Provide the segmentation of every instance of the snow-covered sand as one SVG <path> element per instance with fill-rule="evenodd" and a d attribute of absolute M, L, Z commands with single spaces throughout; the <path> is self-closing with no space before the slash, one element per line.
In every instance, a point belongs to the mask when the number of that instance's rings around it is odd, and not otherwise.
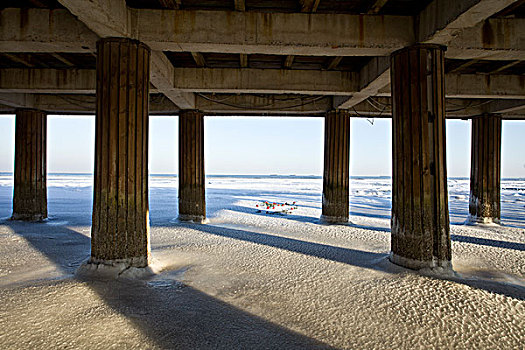
<path fill-rule="evenodd" d="M 525 342 L 525 180 L 506 180 L 502 182 L 502 225 L 466 226 L 469 187 L 466 179 L 449 179 L 454 276 L 418 273 L 393 265 L 388 262 L 391 191 L 389 178 L 358 178 L 351 181 L 351 225 L 320 225 L 322 180 L 317 178 L 283 177 L 212 177 L 207 179 L 207 204 L 209 225 L 177 223 L 177 180 L 171 177 L 153 177 L 150 182 L 150 212 L 152 249 L 155 266 L 164 269 L 159 274 L 147 279 L 104 280 L 78 277 L 74 272 L 90 256 L 91 177 L 86 176 L 52 176 L 48 177 L 49 220 L 43 224 L 6 221 L 11 212 L 12 180 L 11 176 L 0 176 L 0 348 L 82 348 L 278 349 L 299 348 L 416 348 L 523 349 Z M 254 204 L 264 200 L 275 202 L 297 202 L 298 209 L 289 215 L 258 213 Z"/>

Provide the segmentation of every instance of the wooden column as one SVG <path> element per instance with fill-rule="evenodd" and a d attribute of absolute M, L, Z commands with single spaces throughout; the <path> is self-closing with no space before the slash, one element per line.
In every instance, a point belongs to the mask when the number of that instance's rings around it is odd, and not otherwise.
<path fill-rule="evenodd" d="M 391 77 L 393 104 L 393 161 L 391 262 L 414 269 L 429 267 L 451 267 L 451 249 L 449 227 L 445 137 L 444 55 L 445 47 L 423 43 L 394 52 L 391 57 Z"/>
<path fill-rule="evenodd" d="M 501 117 L 494 115 L 486 115 L 472 120 L 471 169 L 470 185 L 469 220 L 473 222 L 489 223 L 493 222 L 500 223 L 500 187 L 501 165 L 501 132 L 502 122 Z"/>
<path fill-rule="evenodd" d="M 47 117 L 45 113 L 41 111 L 29 109 L 18 109 L 16 112 L 15 130 L 15 163 L 13 209 L 12 219 L 16 220 L 39 221 L 47 218 L 47 197 L 46 174 L 46 157 L 47 149 L 46 145 L 47 133 Z"/>
<path fill-rule="evenodd" d="M 107 264 L 122 263 L 136 267 L 148 266 L 150 255 L 148 210 L 148 102 L 150 59 L 150 50 L 146 45 L 134 40 L 119 38 L 105 38 L 97 42 L 97 99 L 95 149 L 95 167 L 91 263 Z"/>
<path fill-rule="evenodd" d="M 179 219 L 183 221 L 192 221 L 201 223 L 205 221 L 206 217 L 205 188 L 204 155 L 204 113 L 194 110 L 186 110 L 180 112 L 179 119 Z"/>
<path fill-rule="evenodd" d="M 344 223 L 348 222 L 349 214 L 349 159 L 350 137 L 350 118 L 348 112 L 344 110 L 329 111 L 325 116 L 324 166 L 323 183 L 322 216 L 320 221 L 330 223 Z"/>

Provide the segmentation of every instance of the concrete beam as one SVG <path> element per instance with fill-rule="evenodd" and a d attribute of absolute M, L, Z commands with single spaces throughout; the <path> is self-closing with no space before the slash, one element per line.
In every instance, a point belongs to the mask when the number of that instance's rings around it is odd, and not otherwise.
<path fill-rule="evenodd" d="M 378 89 L 380 79 L 373 79 L 366 85 L 369 80 L 383 70 L 384 79 L 388 80 L 389 76 L 384 68 L 388 59 L 382 58 L 376 61 L 375 67 L 371 64 L 359 74 L 351 72 L 302 70 L 234 68 L 213 69 L 207 68 L 172 68 L 171 64 L 166 67 L 159 67 L 153 63 L 151 67 L 152 78 L 169 71 L 168 75 L 157 79 L 168 83 L 158 90 L 150 89 L 150 93 L 161 92 L 179 101 L 186 101 L 183 108 L 191 107 L 196 108 L 193 92 L 226 93 L 252 93 L 344 96 L 353 95 L 350 101 L 359 101 L 352 105 L 357 105 L 368 97 L 363 91 L 378 96 L 390 96 L 390 84 Z M 96 71 L 92 69 L 31 69 L 8 68 L 0 70 L 0 92 L 78 94 L 88 94 L 96 92 Z M 446 98 L 525 99 L 525 77 L 517 75 L 448 74 L 446 74 Z M 335 106 L 341 108 L 350 108 L 348 98 L 342 100 L 335 98 Z M 155 52 L 163 57 L 153 61 L 157 63 L 167 59 L 163 54 Z"/>
<path fill-rule="evenodd" d="M 525 76 L 515 75 L 492 75 L 470 74 L 447 74 L 445 79 L 446 97 L 453 98 L 495 98 L 518 99 L 525 99 Z"/>
<path fill-rule="evenodd" d="M 0 104 L 10 107 L 14 109 L 19 108 L 34 108 L 34 95 L 28 94 L 1 93 L 0 94 Z"/>
<path fill-rule="evenodd" d="M 3 112 L 13 113 L 16 108 L 30 108 L 44 111 L 55 114 L 95 114 L 96 108 L 96 99 L 95 95 L 66 94 L 37 94 L 15 93 L 0 93 L 0 104 L 10 107 Z M 151 95 L 149 102 L 150 115 L 176 115 L 179 110 L 171 101 L 163 96 L 157 95 Z"/>
<path fill-rule="evenodd" d="M 180 8 L 181 2 L 183 0 L 159 0 L 159 2 L 163 8 L 172 9 L 176 9 Z"/>
<path fill-rule="evenodd" d="M 499 114 L 503 115 L 504 119 L 525 119 L 525 100 L 498 100 L 476 99 L 466 99 L 446 98 L 446 119 L 465 119 L 475 117 L 486 114 Z M 380 118 L 390 118 L 392 105 L 390 97 L 372 97 L 351 108 L 348 112 L 354 116 L 358 116 Z"/>
<path fill-rule="evenodd" d="M 388 1 L 389 0 L 375 0 L 372 4 L 368 11 L 368 14 L 378 14 Z"/>
<path fill-rule="evenodd" d="M 467 60 L 467 61 L 461 64 L 455 68 L 449 71 L 449 73 L 455 73 L 460 72 L 466 68 L 467 68 L 478 63 L 480 61 L 478 60 Z"/>
<path fill-rule="evenodd" d="M 68 10 L 29 9 L 7 8 L 0 10 L 0 52 L 92 52 L 96 50 L 96 43 L 98 36 L 82 23 L 77 20 Z"/>
<path fill-rule="evenodd" d="M 37 94 L 36 95 L 32 95 L 34 100 L 34 107 L 45 111 L 60 114 L 95 114 L 96 106 L 96 97 L 93 95 L 59 95 Z M 150 95 L 149 104 L 149 111 L 150 115 L 176 115 L 180 109 L 164 96 L 156 95 Z"/>
<path fill-rule="evenodd" d="M 136 38 L 146 43 L 154 50 L 167 51 L 254 53 L 285 54 L 336 56 L 359 55 L 386 55 L 392 50 L 405 46 L 414 41 L 412 19 L 401 16 L 359 16 L 355 15 L 267 13 L 216 11 L 195 11 L 128 9 L 122 0 L 99 0 L 93 1 L 59 0 L 69 10 L 25 9 L 8 8 L 0 11 L 0 51 L 7 52 L 95 52 L 98 37 L 118 36 Z"/>
<path fill-rule="evenodd" d="M 198 11 L 133 10 L 137 18 L 137 34 L 139 39 L 147 43 L 154 49 L 168 51 L 251 53 L 290 55 L 350 56 L 354 55 L 385 56 L 397 49 L 417 42 L 411 17 L 337 14 L 258 13 L 252 12 Z M 471 37 L 483 37 L 483 27 L 477 24 L 494 14 L 504 5 L 514 0 L 471 0 L 452 6 L 436 0 L 440 5 L 429 6 L 417 19 L 420 41 L 446 44 L 457 35 L 459 40 L 469 41 Z M 515 38 L 511 38 L 512 46 L 504 42 L 498 47 L 498 51 L 510 51 L 524 45 L 519 33 L 525 32 L 525 20 L 507 19 L 507 31 L 514 33 Z M 479 59 L 481 50 L 487 56 L 492 55 L 482 41 L 478 41 L 473 45 L 458 45 L 458 49 L 447 53 L 448 58 L 465 58 L 469 55 Z M 432 16 L 437 11 L 445 11 L 449 17 L 445 22 L 434 20 Z M 491 29 L 496 35 L 501 31 L 496 28 L 501 20 L 490 19 Z M 470 27 L 475 27 L 468 35 L 460 32 Z M 508 57 L 516 57 L 519 53 L 506 52 Z"/>
<path fill-rule="evenodd" d="M 320 0 L 299 0 L 299 2 L 301 6 L 301 12 L 305 12 L 306 13 L 310 12 L 312 13 L 316 11 L 318 6 L 320 2 Z"/>
<path fill-rule="evenodd" d="M 487 99 L 525 99 L 525 77 L 518 75 L 495 75 L 473 74 L 460 74 L 448 73 L 445 78 L 445 92 L 447 98 Z M 387 85 L 377 93 L 377 96 L 390 96 L 390 85 Z"/>
<path fill-rule="evenodd" d="M 196 52 L 192 52 L 191 54 L 195 62 L 198 67 L 204 67 L 206 66 L 206 62 L 204 56 L 200 53 Z"/>
<path fill-rule="evenodd" d="M 236 11 L 245 11 L 245 0 L 234 0 L 234 7 Z"/>
<path fill-rule="evenodd" d="M 487 28 L 481 27 L 481 22 L 510 5 L 517 0 L 469 0 L 457 2 L 452 2 L 448 0 L 435 0 L 426 7 L 416 18 L 416 26 L 417 30 L 416 37 L 418 42 L 442 44 L 447 44 L 462 31 L 473 27 L 470 34 L 461 36 L 463 41 L 472 41 L 472 37 L 486 37 Z M 390 83 L 389 61 L 384 60 L 378 65 L 380 58 L 376 58 L 364 67 L 360 74 L 364 80 L 358 93 L 347 100 L 339 99 L 334 100 L 337 108 L 350 108 L 361 102 L 370 96 L 374 96 L 383 88 Z M 498 57 L 503 53 L 486 52 L 486 46 L 483 40 L 477 43 L 476 49 L 468 49 L 471 55 L 480 55 L 480 50 L 485 56 Z M 456 49 L 446 51 L 447 58 L 458 58 L 455 56 L 465 54 L 464 48 L 473 47 L 463 43 Z M 509 53 L 511 47 L 501 47 L 505 54 L 516 55 L 523 57 L 523 53 Z M 523 41 L 515 40 L 511 48 L 519 48 Z M 525 24 L 518 23 L 518 26 L 523 26 L 522 34 L 525 30 Z M 458 45 L 456 40 L 452 45 Z M 461 57 L 466 59 L 470 57 Z"/>
<path fill-rule="evenodd" d="M 518 0 L 465 0 L 461 1 L 443 0 L 434 0 L 416 17 L 417 33 L 417 41 L 426 43 L 445 44 L 451 41 L 462 30 L 473 27 L 517 1 Z"/>
<path fill-rule="evenodd" d="M 405 16 L 389 16 L 333 14 L 304 14 L 213 11 L 147 10 L 128 9 L 127 25 L 97 24 L 102 21 L 96 18 L 96 13 L 100 13 L 102 6 L 95 6 L 97 10 L 89 15 L 82 13 L 81 19 L 100 36 L 114 35 L 135 37 L 146 43 L 153 49 L 161 51 L 252 53 L 290 55 L 343 56 L 386 56 L 396 49 L 416 43 L 412 19 Z M 94 52 L 98 37 L 66 10 L 28 9 L 9 9 L 0 10 L 0 52 Z M 450 30 L 446 27 L 440 31 L 455 32 L 457 37 L 448 44 L 447 58 L 468 59 L 522 60 L 525 54 L 525 18 L 492 19 L 456 33 L 456 22 L 452 22 Z M 83 1 L 61 0 L 74 8 L 73 13 L 79 13 L 92 2 Z M 449 38 L 449 35 L 434 34 L 428 41 L 435 42 L 439 38 Z M 109 15 L 100 15 L 106 20 Z M 97 0 L 101 3 L 108 0 Z"/>
<path fill-rule="evenodd" d="M 108 37 L 112 36 L 136 38 L 136 33 L 132 33 L 132 28 L 137 28 L 135 14 L 126 5 L 125 0 L 98 0 L 90 1 L 68 0 L 59 0 L 61 4 L 73 13 L 81 21 L 94 32 L 103 37 Z M 158 90 L 164 93 L 164 89 L 174 85 L 172 83 L 173 76 L 172 71 L 173 67 L 165 55 L 160 52 L 152 52 L 151 57 L 151 76 L 150 81 Z M 165 95 L 180 108 L 194 108 L 194 96 L 166 91 Z"/>
<path fill-rule="evenodd" d="M 380 56 L 387 55 L 394 50 L 409 45 L 415 41 L 412 18 L 404 16 L 385 16 L 333 14 L 271 13 L 249 12 L 150 10 L 131 10 L 136 18 L 137 38 L 146 43 L 154 50 L 165 51 L 244 53 L 291 55 L 343 56 L 358 55 Z"/>
<path fill-rule="evenodd" d="M 301 70 L 269 69 L 249 69 L 223 68 L 219 69 L 199 68 L 174 68 L 175 75 L 173 88 L 178 91 L 195 92 L 234 93 L 267 93 L 284 94 L 288 93 L 312 95 L 348 95 L 357 91 L 358 85 L 358 75 L 352 72 Z"/>
<path fill-rule="evenodd" d="M 523 60 L 525 56 L 525 18 L 491 18 L 471 28 L 466 29 L 459 34 L 448 46 L 446 57 L 450 58 L 465 59 L 506 60 Z"/>
<path fill-rule="evenodd" d="M 265 115 L 316 116 L 321 115 L 332 109 L 332 97 L 326 96 L 276 95 L 202 94 L 196 94 L 196 108 L 204 112 L 208 115 Z M 16 108 L 33 108 L 55 114 L 94 114 L 96 107 L 94 95 L 62 94 L 58 95 L 48 94 L 34 94 L 0 93 L 0 104 L 6 106 L 0 109 L 0 113 L 14 113 Z M 447 99 L 446 114 L 447 119 L 462 119 L 475 117 L 485 114 L 501 114 L 504 119 L 516 119 L 525 120 L 525 100 Z M 389 97 L 374 97 L 355 106 L 348 111 L 353 117 L 386 118 L 391 118 L 391 101 Z M 150 95 L 150 115 L 177 115 L 180 109 L 168 99 L 159 95 Z"/>
<path fill-rule="evenodd" d="M 483 106 L 480 114 L 525 114 L 525 100 L 493 100 L 487 104 Z"/>
<path fill-rule="evenodd" d="M 449 98 L 447 99 L 446 116 L 448 118 L 469 118 L 476 117 L 487 114 L 500 114 L 505 116 L 505 118 L 521 119 L 525 118 L 525 100 L 498 100 L 476 99 L 455 99 Z"/>
<path fill-rule="evenodd" d="M 323 114 L 332 108 L 332 98 L 328 96 L 275 95 L 242 95 L 234 94 L 230 95 L 198 94 L 196 98 L 196 108 L 210 115 L 301 115 L 306 116 Z M 10 107 L 1 112 L 14 113 L 15 108 L 33 108 L 56 114 L 94 114 L 96 107 L 96 95 L 79 95 L 63 94 L 59 95 L 49 94 L 30 94 L 0 93 L 0 104 Z M 177 115 L 180 109 L 164 96 L 155 95 L 150 95 L 150 115 Z"/>
<path fill-rule="evenodd" d="M 489 74 L 495 74 L 499 73 L 516 65 L 522 62 L 523 61 L 517 60 L 516 60 L 509 63 L 505 64 L 490 72 Z"/>
<path fill-rule="evenodd" d="M 175 83 L 174 81 L 175 77 L 174 68 L 165 55 L 161 52 L 151 52 L 150 81 L 154 86 L 181 109 L 195 109 L 195 97 L 193 93 L 189 92 L 176 91 L 174 88 Z"/>
<path fill-rule="evenodd" d="M 56 69 L 46 68 L 42 69 L 24 68 L 5 68 L 0 70 L 0 92 L 9 93 L 9 92 L 18 93 L 30 93 L 83 94 L 95 93 L 96 85 L 96 71 L 93 69 Z M 158 90 L 150 87 L 150 94 L 158 93 Z"/>
<path fill-rule="evenodd" d="M 90 1 L 74 0 L 57 0 L 83 23 L 94 32 L 101 37 L 129 37 L 131 26 L 131 16 L 124 0 L 94 0 Z"/>
<path fill-rule="evenodd" d="M 332 98 L 329 96 L 312 96 L 290 95 L 237 95 L 239 94 L 225 95 L 197 94 L 196 99 L 196 107 L 207 114 L 232 115 L 302 115 L 306 116 L 323 114 L 332 108 Z"/>
<path fill-rule="evenodd" d="M 57 60 L 69 67 L 71 67 L 70 68 L 75 66 L 75 64 L 61 55 L 57 53 L 51 53 L 52 56 Z"/>
<path fill-rule="evenodd" d="M 244 54 L 240 54 L 239 56 L 239 60 L 241 68 L 247 68 L 248 66 L 248 55 Z"/>
<path fill-rule="evenodd" d="M 390 57 L 375 57 L 360 70 L 359 77 L 359 91 L 352 95 L 351 99 L 334 99 L 334 108 L 347 109 L 352 107 L 360 103 L 370 96 L 377 95 L 381 88 L 382 88 L 389 84 L 390 80 Z"/>
<path fill-rule="evenodd" d="M 11 68 L 7 69 L 0 69 L 0 92 L 35 93 L 62 93 L 81 94 L 94 93 L 96 85 L 96 74 L 95 70 L 87 69 L 18 69 Z"/>
<path fill-rule="evenodd" d="M 342 56 L 337 56 L 333 58 L 332 58 L 328 64 L 327 63 L 326 69 L 328 70 L 332 70 L 336 68 L 340 63 L 343 58 Z"/>
<path fill-rule="evenodd" d="M 30 63 L 28 59 L 11 54 L 7 53 L 3 53 L 0 55 L 6 57 L 10 60 L 14 62 L 22 64 L 23 66 L 31 68 L 34 67 L 34 64 Z"/>
<path fill-rule="evenodd" d="M 293 55 L 289 55 L 287 56 L 286 57 L 283 66 L 287 69 L 291 69 L 291 68 L 293 64 L 293 60 L 294 62 L 295 56 Z"/>
<path fill-rule="evenodd" d="M 175 96 L 179 101 L 185 99 L 186 103 L 181 108 L 195 107 L 194 96 L 189 92 L 240 93 L 285 93 L 331 95 L 349 95 L 357 90 L 357 73 L 334 71 L 314 71 L 270 69 L 234 69 L 176 68 L 162 67 L 152 64 L 151 69 L 151 75 L 159 80 L 169 82 L 169 85 L 164 85 L 158 90 L 169 96 Z M 96 71 L 91 69 L 0 69 L 0 92 L 85 94 L 94 93 L 96 86 Z M 167 71 L 171 74 L 161 78 L 157 77 Z M 156 63 L 161 62 L 162 58 L 153 61 Z M 165 58 L 161 53 L 154 53 L 161 55 Z"/>
<path fill-rule="evenodd" d="M 95 114 L 96 108 L 96 95 L 60 95 L 40 94 L 36 94 L 32 95 L 34 100 L 34 108 L 45 111 L 49 113 L 66 114 Z"/>

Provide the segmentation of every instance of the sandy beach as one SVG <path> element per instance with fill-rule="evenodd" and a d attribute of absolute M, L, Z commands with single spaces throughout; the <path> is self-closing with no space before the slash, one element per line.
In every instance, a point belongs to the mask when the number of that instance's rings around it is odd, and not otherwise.
<path fill-rule="evenodd" d="M 351 182 L 350 221 L 349 225 L 323 225 L 319 223 L 322 179 L 314 178 L 280 177 L 212 177 L 207 180 L 208 225 L 182 224 L 177 221 L 177 181 L 169 177 L 153 177 L 150 182 L 150 214 L 153 267 L 158 273 L 138 278 L 130 271 L 124 271 L 118 278 L 86 277 L 75 273 L 90 255 L 91 190 L 90 176 L 49 176 L 49 220 L 40 224 L 9 221 L 12 192 L 9 176 L 0 177 L 0 343 L 4 349 L 82 348 L 149 349 L 161 348 L 180 349 L 389 349 L 394 348 L 521 349 L 525 341 L 525 180 L 502 181 L 502 225 L 464 226 L 468 209 L 468 180 L 449 180 L 450 211 L 454 274 L 435 271 L 412 271 L 390 264 L 390 178 L 356 178 Z M 281 203 L 297 201 L 297 210 L 292 214 L 282 215 L 257 212 L 256 203 L 264 200 Z"/>

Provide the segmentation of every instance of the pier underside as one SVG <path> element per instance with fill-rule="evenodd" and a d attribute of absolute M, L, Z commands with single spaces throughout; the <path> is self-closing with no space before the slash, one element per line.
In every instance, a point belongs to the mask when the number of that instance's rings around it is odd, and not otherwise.
<path fill-rule="evenodd" d="M 325 148 L 323 198 L 323 221 L 333 223 L 348 222 L 350 117 L 393 118 L 393 190 L 392 261 L 410 268 L 449 266 L 451 261 L 446 182 L 445 118 L 473 119 L 472 184 L 470 214 L 479 220 L 499 222 L 500 120 L 525 119 L 525 3 L 511 0 L 445 1 L 437 0 L 337 1 L 221 1 L 101 0 L 97 1 L 53 0 L 3 2 L 0 13 L 0 113 L 17 113 L 17 171 L 12 218 L 33 220 L 46 218 L 45 145 L 45 114 L 96 114 L 97 123 L 92 253 L 92 261 L 131 261 L 132 266 L 147 266 L 149 259 L 147 180 L 148 115 L 179 115 L 180 166 L 179 219 L 203 222 L 206 218 L 203 117 L 216 115 L 311 116 L 325 117 Z M 35 125 L 23 121 L 26 113 L 42 116 Z M 38 173 L 30 179 L 24 177 L 27 171 Z M 27 134 L 28 148 L 20 151 Z"/>
<path fill-rule="evenodd" d="M 345 349 L 521 349 L 525 343 L 525 180 L 501 178 L 502 148 L 513 120 L 525 120 L 525 0 L 0 0 L 0 114 L 14 115 L 14 175 L 0 173 L 0 349 L 9 349 Z M 210 119 L 216 117 L 315 117 L 324 141 L 323 176 L 205 176 L 212 168 L 210 147 L 236 141 L 237 149 L 219 148 L 227 162 L 243 152 L 250 164 L 263 161 L 266 148 L 286 153 L 288 170 L 316 141 L 294 126 L 292 134 L 300 135 L 304 143 L 289 142 L 288 133 L 277 129 L 284 142 L 265 136 L 263 141 L 249 139 L 231 126 L 226 137 L 216 138 Z M 94 174 L 47 174 L 48 162 L 55 168 L 54 147 L 59 128 L 47 128 L 49 115 L 95 115 Z M 358 152 L 377 164 L 387 135 L 362 147 L 353 118 L 390 118 L 393 176 L 351 177 L 351 165 L 359 164 Z M 447 141 L 446 119 L 466 120 L 471 127 L 470 178 L 447 178 L 447 156 L 464 150 Z M 178 175 L 149 176 L 149 163 L 158 155 L 170 167 L 165 144 L 178 142 Z M 177 118 L 179 131 L 159 137 L 149 116 Z M 149 136 L 168 139 L 159 153 Z M 80 152 L 66 147 L 68 157 L 80 159 Z M 240 173 L 229 162 L 222 167 Z M 74 141 L 87 147 L 93 141 Z"/>

